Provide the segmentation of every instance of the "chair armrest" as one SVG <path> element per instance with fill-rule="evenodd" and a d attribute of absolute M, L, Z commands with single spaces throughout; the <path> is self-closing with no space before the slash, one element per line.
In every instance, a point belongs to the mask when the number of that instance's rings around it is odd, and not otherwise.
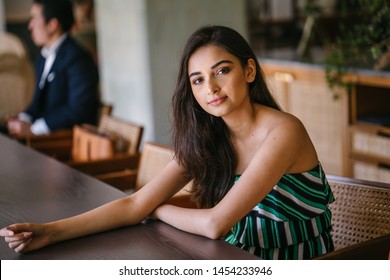
<path fill-rule="evenodd" d="M 70 159 L 73 139 L 73 132 L 70 128 L 70 130 L 62 130 L 56 131 L 46 135 L 31 135 L 24 137 L 14 137 L 19 141 L 27 146 L 47 155 L 55 158 L 61 161 L 68 160 Z"/>
<path fill-rule="evenodd" d="M 95 178 L 112 186 L 123 191 L 125 191 L 134 190 L 136 182 L 138 171 L 137 169 L 127 169 L 122 171 L 100 174 L 95 176 Z"/>
<path fill-rule="evenodd" d="M 371 181 L 353 178 L 339 176 L 333 175 L 328 175 L 326 176 L 329 182 L 334 184 L 341 183 L 339 184 L 354 185 L 363 186 L 373 188 L 371 187 L 378 188 L 390 189 L 390 184 L 388 183 L 376 181 Z"/>
<path fill-rule="evenodd" d="M 54 140 L 56 141 L 48 142 L 38 142 L 31 145 L 30 146 L 31 148 L 56 159 L 60 161 L 66 161 L 70 159 L 71 158 L 72 142 L 71 140 Z"/>
<path fill-rule="evenodd" d="M 390 256 L 389 257 L 390 249 L 390 234 L 386 234 L 386 235 L 355 244 L 323 255 L 314 259 L 343 260 L 387 260 Z"/>
<path fill-rule="evenodd" d="M 130 155 L 128 154 L 118 154 L 112 158 L 97 160 L 86 162 L 75 162 L 71 161 L 67 163 L 69 166 L 82 172 L 90 175 L 94 176 L 107 173 L 122 171 L 126 169 L 135 169 L 138 167 L 140 156 L 139 154 Z"/>
<path fill-rule="evenodd" d="M 51 142 L 59 140 L 68 140 L 72 141 L 73 137 L 73 130 L 71 129 L 67 129 L 65 130 L 60 130 L 49 133 L 51 134 L 41 135 L 32 135 L 25 137 L 25 143 L 29 146 L 34 145 L 40 143 L 44 143 Z"/>

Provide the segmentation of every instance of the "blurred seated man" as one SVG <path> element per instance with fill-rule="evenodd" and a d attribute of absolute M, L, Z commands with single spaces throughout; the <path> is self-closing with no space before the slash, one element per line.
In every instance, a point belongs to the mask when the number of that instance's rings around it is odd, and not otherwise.
<path fill-rule="evenodd" d="M 79 45 L 70 37 L 69 32 L 74 22 L 72 3 L 68 0 L 34 0 L 30 12 L 31 18 L 28 27 L 31 32 L 32 40 L 37 46 L 42 47 L 41 54 L 38 60 L 36 68 L 37 79 L 34 96 L 27 108 L 16 117 L 7 118 L 7 128 L 10 135 L 21 137 L 35 135 L 47 134 L 56 130 L 72 128 L 76 124 L 83 123 L 96 124 L 97 120 L 99 102 L 98 89 L 98 72 L 97 67 L 89 53 Z"/>

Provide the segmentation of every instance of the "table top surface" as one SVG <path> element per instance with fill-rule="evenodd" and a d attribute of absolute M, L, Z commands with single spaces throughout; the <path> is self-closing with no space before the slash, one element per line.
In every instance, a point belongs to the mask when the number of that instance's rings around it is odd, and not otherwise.
<path fill-rule="evenodd" d="M 52 158 L 46 156 L 0 134 L 0 228 L 19 222 L 35 222 L 39 223 L 48 222 L 78 214 L 94 208 L 112 200 L 124 197 L 126 194 L 93 178 L 76 171 Z M 23 259 L 27 260 L 36 259 L 73 259 L 77 260 L 86 259 L 92 260 L 99 259 L 137 259 L 141 260 L 162 259 L 170 260 L 175 259 L 258 259 L 252 255 L 221 240 L 211 240 L 207 238 L 178 230 L 160 221 L 144 221 L 143 223 L 59 243 L 39 250 L 24 254 L 18 254 L 11 250 L 4 241 L 0 240 L 0 260 Z"/>

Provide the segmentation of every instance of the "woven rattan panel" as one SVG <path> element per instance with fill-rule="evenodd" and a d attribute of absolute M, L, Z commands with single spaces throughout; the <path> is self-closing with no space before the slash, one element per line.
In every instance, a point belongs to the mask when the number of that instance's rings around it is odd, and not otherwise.
<path fill-rule="evenodd" d="M 335 198 L 335 202 L 329 205 L 333 215 L 332 226 L 332 235 L 335 247 L 335 250 L 368 240 L 377 237 L 390 233 L 390 189 L 373 187 L 362 185 L 352 184 L 346 183 L 330 182 Z"/>

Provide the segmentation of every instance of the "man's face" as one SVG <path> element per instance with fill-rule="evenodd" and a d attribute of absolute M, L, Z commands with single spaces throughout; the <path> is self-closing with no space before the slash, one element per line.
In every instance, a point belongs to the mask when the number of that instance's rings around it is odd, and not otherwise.
<path fill-rule="evenodd" d="M 28 26 L 28 28 L 31 32 L 31 37 L 34 43 L 39 47 L 41 47 L 45 45 L 49 42 L 50 38 L 50 34 L 49 25 L 45 20 L 43 13 L 43 7 L 41 4 L 37 4 L 33 3 L 30 12 L 30 20 Z"/>

